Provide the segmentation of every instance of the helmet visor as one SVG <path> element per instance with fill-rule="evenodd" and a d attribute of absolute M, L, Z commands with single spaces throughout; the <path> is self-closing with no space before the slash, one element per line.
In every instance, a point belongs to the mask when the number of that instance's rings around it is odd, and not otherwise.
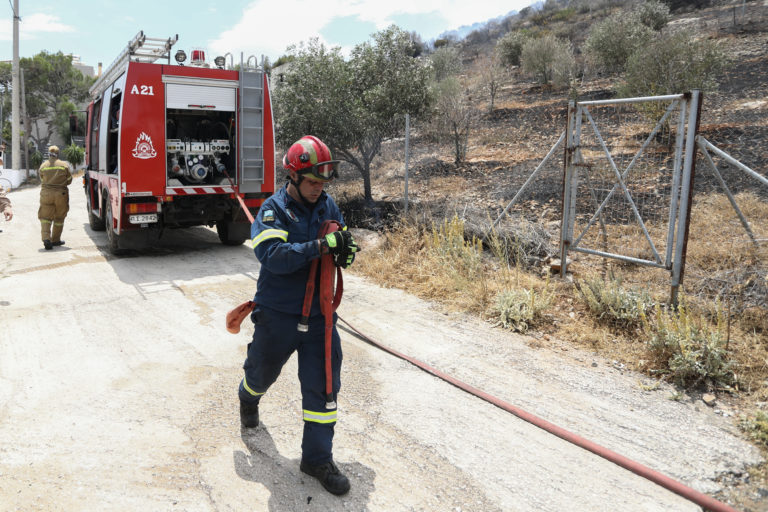
<path fill-rule="evenodd" d="M 303 174 L 311 174 L 312 177 L 318 180 L 325 181 L 329 181 L 337 177 L 338 177 L 338 166 L 340 161 L 325 161 L 309 167 L 303 168 L 299 172 Z"/>

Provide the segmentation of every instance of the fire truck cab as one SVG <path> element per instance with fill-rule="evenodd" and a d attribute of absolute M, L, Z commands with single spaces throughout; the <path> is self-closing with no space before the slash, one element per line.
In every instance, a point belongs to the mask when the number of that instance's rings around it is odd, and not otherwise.
<path fill-rule="evenodd" d="M 221 243 L 238 246 L 250 237 L 250 224 L 242 204 L 254 214 L 266 198 L 274 192 L 274 133 L 267 73 L 240 61 L 240 71 L 224 69 L 225 57 L 217 57 L 214 65 L 207 63 L 203 50 L 193 50 L 189 63 L 183 50 L 176 51 L 174 64 L 169 53 L 179 37 L 164 39 L 148 38 L 141 31 L 97 80 L 90 90 L 92 100 L 87 109 L 86 170 L 83 178 L 90 228 L 107 231 L 108 249 L 115 254 L 124 249 L 150 245 L 167 228 L 180 228 L 204 225 L 215 226 Z"/>

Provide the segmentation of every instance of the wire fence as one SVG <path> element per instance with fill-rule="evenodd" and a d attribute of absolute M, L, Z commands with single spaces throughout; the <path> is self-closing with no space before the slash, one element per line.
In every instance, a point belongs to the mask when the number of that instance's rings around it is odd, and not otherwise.
<path fill-rule="evenodd" d="M 456 214 L 466 222 L 470 233 L 482 236 L 494 225 L 502 233 L 509 233 L 528 244 L 532 264 L 557 255 L 561 225 L 564 163 L 564 136 L 567 114 L 567 98 L 550 96 L 514 106 L 504 106 L 474 116 L 465 162 L 455 163 L 455 144 L 468 141 L 440 138 L 427 123 L 412 119 L 407 137 L 385 140 L 372 172 L 376 193 L 374 199 L 402 215 L 409 204 L 409 216 L 424 222 L 439 222 Z M 716 154 L 710 155 L 722 178 L 721 182 L 700 150 L 694 173 L 692 215 L 685 272 L 692 284 L 685 291 L 707 298 L 721 297 L 740 304 L 737 308 L 768 305 L 768 215 L 764 215 L 768 199 L 768 186 Z M 725 84 L 719 93 L 703 95 L 699 135 L 762 177 L 768 161 L 768 84 L 758 81 L 745 90 L 742 84 Z M 626 185 L 642 218 L 649 220 L 658 252 L 665 253 L 669 241 L 659 233 L 669 221 L 669 194 L 672 186 L 670 169 L 674 166 L 675 120 L 669 120 L 627 177 Z M 612 228 L 589 230 L 594 246 L 619 245 L 627 255 L 648 258 L 649 246 L 626 194 L 613 192 L 610 203 L 595 224 L 610 224 Z M 647 114 L 636 108 L 604 108 L 593 111 L 613 125 L 611 141 L 617 168 L 625 170 L 652 130 Z M 594 201 L 601 202 L 617 185 L 611 166 L 593 167 L 581 182 L 580 222 L 587 222 L 595 212 Z M 602 152 L 599 141 L 587 133 L 580 147 L 585 158 Z M 722 184 L 728 187 L 748 223 L 752 238 L 729 201 Z M 604 99 L 606 91 L 595 91 L 585 99 Z M 718 263 L 704 254 L 720 254 Z"/>

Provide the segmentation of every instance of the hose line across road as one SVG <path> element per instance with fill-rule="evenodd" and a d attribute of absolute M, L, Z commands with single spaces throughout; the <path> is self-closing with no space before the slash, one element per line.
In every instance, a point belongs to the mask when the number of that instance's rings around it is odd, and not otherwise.
<path fill-rule="evenodd" d="M 419 360 L 399 352 L 372 339 L 361 332 L 343 318 L 339 317 L 339 321 L 346 325 L 348 331 L 367 343 L 406 361 L 431 374 L 536 426 L 571 443 L 583 448 L 692 501 L 708 510 L 715 512 L 737 512 L 734 508 L 652 469 L 626 457 L 523 410 L 434 368 Z"/>

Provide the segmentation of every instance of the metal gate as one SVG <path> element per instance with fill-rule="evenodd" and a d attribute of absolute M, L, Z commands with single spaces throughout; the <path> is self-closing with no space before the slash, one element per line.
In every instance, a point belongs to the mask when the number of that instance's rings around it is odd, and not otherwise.
<path fill-rule="evenodd" d="M 563 210 L 561 230 L 561 275 L 565 276 L 568 251 L 576 251 L 669 270 L 671 274 L 671 298 L 674 304 L 682 278 L 686 248 L 696 147 L 695 139 L 700 109 L 700 91 L 693 91 L 686 94 L 598 101 L 570 102 L 565 139 Z"/>

